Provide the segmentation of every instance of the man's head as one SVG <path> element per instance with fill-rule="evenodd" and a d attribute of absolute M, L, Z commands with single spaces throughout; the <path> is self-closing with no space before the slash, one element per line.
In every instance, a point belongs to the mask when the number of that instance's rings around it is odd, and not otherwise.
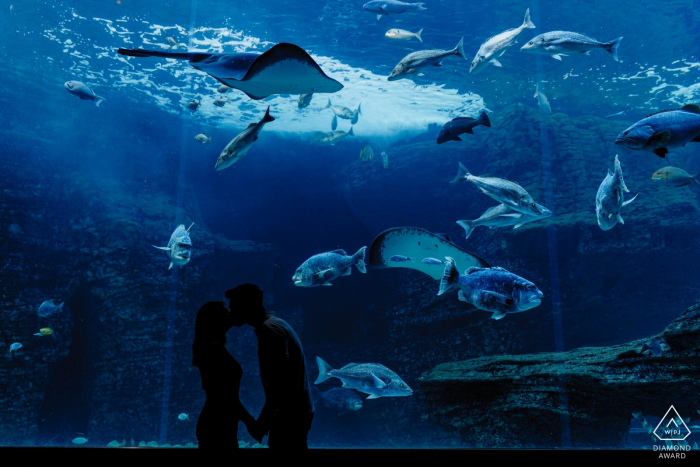
<path fill-rule="evenodd" d="M 261 323 L 265 317 L 265 309 L 263 305 L 263 292 L 257 285 L 246 283 L 226 291 L 225 296 L 229 301 L 229 308 L 231 315 L 231 322 L 233 326 L 239 327 L 244 324 L 248 324 L 254 326 Z"/>

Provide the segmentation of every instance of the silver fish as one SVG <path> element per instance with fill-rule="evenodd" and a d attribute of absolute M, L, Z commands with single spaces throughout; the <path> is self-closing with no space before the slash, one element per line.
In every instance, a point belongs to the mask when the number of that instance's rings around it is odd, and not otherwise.
<path fill-rule="evenodd" d="M 658 170 L 651 176 L 652 180 L 657 181 L 665 185 L 676 187 L 686 186 L 697 182 L 697 179 L 684 170 L 679 168 L 669 166 Z"/>
<path fill-rule="evenodd" d="M 13 352 L 15 352 L 24 346 L 20 343 L 18 342 L 14 342 L 16 343 L 11 344 L 9 348 L 10 354 Z"/>
<path fill-rule="evenodd" d="M 517 42 L 517 38 L 525 29 L 531 29 L 536 27 L 530 18 L 529 9 L 527 9 L 525 15 L 522 25 L 517 28 L 510 29 L 488 39 L 481 45 L 476 55 L 471 64 L 470 73 L 474 74 L 484 69 L 490 64 L 492 64 L 498 67 L 502 67 L 502 65 L 497 59 L 505 53 L 508 48 Z"/>
<path fill-rule="evenodd" d="M 207 137 L 204 133 L 200 133 L 194 137 L 197 141 L 203 144 L 208 143 L 206 142 L 211 142 L 211 137 Z"/>
<path fill-rule="evenodd" d="M 226 94 L 232 88 L 226 85 L 222 84 L 217 88 L 217 92 L 222 94 Z"/>
<path fill-rule="evenodd" d="M 534 97 L 537 99 L 540 110 L 545 113 L 551 113 L 551 108 L 548 99 L 544 93 L 540 89 L 540 83 L 538 82 L 536 86 L 536 91 Z"/>
<path fill-rule="evenodd" d="M 177 48 L 181 47 L 179 46 L 186 47 L 185 44 L 178 43 L 174 38 L 170 37 L 166 37 L 166 42 L 171 46 L 170 49 Z"/>
<path fill-rule="evenodd" d="M 107 99 L 103 97 L 96 95 L 94 91 L 82 82 L 78 81 L 67 81 L 64 86 L 68 92 L 76 96 L 82 100 L 91 100 L 98 106 Z"/>
<path fill-rule="evenodd" d="M 560 60 L 562 56 L 566 56 L 572 53 L 582 53 L 590 56 L 590 50 L 597 49 L 603 49 L 610 54 L 615 61 L 620 61 L 617 53 L 620 42 L 624 37 L 620 37 L 612 41 L 603 43 L 582 34 L 566 31 L 551 31 L 537 36 L 525 44 L 520 50 L 525 52 L 548 55 L 555 59 Z"/>
<path fill-rule="evenodd" d="M 231 98 L 224 99 L 220 97 L 213 101 L 213 104 L 218 107 L 222 107 L 231 100 L 229 99 Z"/>
<path fill-rule="evenodd" d="M 422 10 L 427 10 L 423 7 L 424 3 L 407 3 L 395 0 L 373 0 L 363 5 L 363 10 L 377 14 L 378 21 L 384 15 L 399 14 L 407 11 Z"/>
<path fill-rule="evenodd" d="M 191 258 L 191 252 L 192 244 L 189 232 L 194 223 L 192 223 L 189 228 L 185 229 L 185 226 L 181 224 L 174 231 L 166 247 L 158 247 L 154 245 L 153 246 L 158 249 L 163 250 L 168 252 L 168 256 L 171 260 L 171 262 L 168 269 L 171 269 L 175 263 L 175 265 L 183 266 L 189 262 Z"/>
<path fill-rule="evenodd" d="M 337 127 L 337 118 L 346 119 L 351 121 L 351 125 L 357 124 L 360 114 L 361 116 L 361 103 L 355 111 L 343 106 L 335 106 L 331 104 L 331 100 L 328 98 L 328 103 L 323 109 L 330 108 L 334 114 L 332 122 L 332 130 L 335 130 Z"/>
<path fill-rule="evenodd" d="M 615 226 L 617 223 L 624 224 L 624 221 L 620 214 L 622 208 L 632 202 L 638 195 L 628 201 L 624 201 L 624 193 L 629 191 L 624 182 L 620 163 L 617 154 L 615 157 L 615 171 L 614 173 L 609 170 L 605 178 L 599 187 L 596 197 L 596 213 L 598 224 L 602 230 L 608 230 Z"/>
<path fill-rule="evenodd" d="M 427 50 L 410 53 L 400 61 L 395 67 L 388 78 L 388 82 L 406 78 L 410 75 L 415 74 L 430 66 L 434 66 L 439 67 L 446 58 L 452 55 L 458 55 L 466 60 L 467 58 L 464 53 L 463 44 L 463 37 L 453 50 Z"/>
<path fill-rule="evenodd" d="M 381 364 L 368 363 L 362 364 L 351 363 L 340 369 L 333 369 L 323 360 L 318 357 L 316 358 L 319 369 L 319 375 L 314 384 L 320 384 L 333 376 L 339 379 L 343 382 L 343 388 L 355 389 L 370 395 L 366 399 L 375 399 L 380 397 L 399 396 L 408 396 L 412 394 L 412 390 L 397 374 Z"/>
<path fill-rule="evenodd" d="M 470 221 L 468 220 L 460 220 L 456 223 L 464 228 L 467 240 L 476 227 L 481 226 L 486 226 L 490 228 L 512 226 L 516 229 L 527 223 L 537 221 L 551 216 L 552 212 L 548 209 L 536 203 L 537 209 L 542 213 L 538 216 L 534 215 L 524 214 L 515 210 L 510 207 L 503 204 L 491 208 L 484 212 L 478 219 Z"/>
<path fill-rule="evenodd" d="M 333 145 L 343 140 L 348 137 L 353 136 L 354 134 L 352 127 L 348 132 L 340 131 L 334 131 L 326 133 L 322 132 L 315 132 L 312 136 L 309 144 L 323 146 L 329 145 Z"/>
<path fill-rule="evenodd" d="M 196 111 L 201 104 L 201 101 L 198 101 L 193 99 L 185 106 L 189 109 L 193 111 Z"/>
<path fill-rule="evenodd" d="M 389 29 L 385 34 L 385 36 L 391 39 L 398 40 L 409 40 L 415 37 L 421 42 L 422 42 L 421 34 L 424 29 L 420 29 L 417 33 L 413 33 L 409 31 L 401 29 Z"/>
<path fill-rule="evenodd" d="M 245 156 L 252 145 L 258 138 L 260 132 L 266 123 L 271 122 L 276 119 L 269 114 L 270 107 L 268 106 L 266 113 L 262 119 L 257 123 L 252 123 L 232 140 L 226 146 L 222 151 L 215 165 L 215 170 L 222 170 L 229 167 Z"/>
<path fill-rule="evenodd" d="M 298 99 L 298 108 L 304 108 L 308 106 L 309 106 L 313 96 L 313 93 L 309 93 L 307 94 L 301 94 Z"/>

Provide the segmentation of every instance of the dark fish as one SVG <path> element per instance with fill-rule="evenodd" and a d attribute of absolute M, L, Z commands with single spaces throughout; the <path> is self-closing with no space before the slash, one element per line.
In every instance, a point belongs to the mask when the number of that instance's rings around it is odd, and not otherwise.
<path fill-rule="evenodd" d="M 649 349 L 653 356 L 661 356 L 662 352 L 660 340 L 656 337 L 651 340 L 651 341 L 648 345 L 643 340 L 641 351 L 642 353 Z"/>
<path fill-rule="evenodd" d="M 437 138 L 437 144 L 441 144 L 450 141 L 462 141 L 459 135 L 465 133 L 474 134 L 473 129 L 475 126 L 482 125 L 487 127 L 491 127 L 490 121 L 486 113 L 483 110 L 478 119 L 476 119 L 469 117 L 458 117 L 445 124 L 441 129 Z"/>
<path fill-rule="evenodd" d="M 361 409 L 363 404 L 362 400 L 353 390 L 342 388 L 333 388 L 327 391 L 322 392 L 313 385 L 310 390 L 313 403 L 316 404 L 320 402 L 322 406 L 332 409 L 337 410 L 339 415 L 349 412 Z"/>
<path fill-rule="evenodd" d="M 252 99 L 259 100 L 274 94 L 287 94 L 334 93 L 343 88 L 342 84 L 326 75 L 316 62 L 302 49 L 294 44 L 280 43 L 262 54 L 248 53 L 222 54 L 165 52 L 140 49 L 119 49 L 118 54 L 135 57 L 157 57 L 186 60 L 195 68 L 208 74 L 223 84 L 242 91 Z"/>
<path fill-rule="evenodd" d="M 414 261 L 410 258 L 405 256 L 399 255 L 395 255 L 388 259 L 390 260 L 388 261 L 399 262 Z"/>
<path fill-rule="evenodd" d="M 304 108 L 308 106 L 309 106 L 313 96 L 313 93 L 309 93 L 307 94 L 303 94 L 299 96 L 298 101 L 298 108 Z"/>

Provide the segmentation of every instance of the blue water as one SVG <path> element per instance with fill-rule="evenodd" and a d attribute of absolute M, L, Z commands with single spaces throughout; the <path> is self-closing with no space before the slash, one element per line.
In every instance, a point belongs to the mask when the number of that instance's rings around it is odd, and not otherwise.
<path fill-rule="evenodd" d="M 338 367 L 353 361 L 382 363 L 401 375 L 414 390 L 414 396 L 366 401 L 361 411 L 340 416 L 319 408 L 309 439 L 311 446 L 429 447 L 462 445 L 459 436 L 424 417 L 418 377 L 436 364 L 496 354 L 567 350 L 586 345 L 613 345 L 656 334 L 700 296 L 697 271 L 672 262 L 692 252 L 699 209 L 693 187 L 662 193 L 649 179 L 654 170 L 670 164 L 700 173 L 698 144 L 672 150 L 668 160 L 616 147 L 588 125 L 604 125 L 613 136 L 652 111 L 700 102 L 699 19 L 695 2 L 592 1 L 569 4 L 554 1 L 461 3 L 445 0 L 428 0 L 426 10 L 382 17 L 362 11 L 362 1 L 280 1 L 50 2 L 25 1 L 3 5 L 0 14 L 0 103 L 2 238 L 2 346 L 21 341 L 24 349 L 0 363 L 0 379 L 14 382 L 12 394 L 1 395 L 0 409 L 12 415 L 0 427 L 0 445 L 71 445 L 72 438 L 84 435 L 94 447 L 123 439 L 175 445 L 195 444 L 194 424 L 204 398 L 197 371 L 188 371 L 195 312 L 205 300 L 221 299 L 225 290 L 242 282 L 258 282 L 266 293 L 266 306 L 295 327 L 305 347 L 310 381 L 316 379 L 316 354 Z M 298 288 L 290 280 L 297 267 L 314 254 L 341 248 L 354 253 L 384 230 L 406 224 L 446 233 L 460 246 L 494 264 L 516 271 L 539 285 L 545 295 L 539 307 L 495 322 L 485 313 L 459 310 L 456 295 L 436 302 L 437 283 L 416 272 L 371 270 L 336 279 L 332 287 Z M 279 42 L 302 46 L 343 89 L 335 94 L 316 94 L 307 109 L 297 109 L 297 95 L 272 96 L 256 102 L 235 89 L 223 96 L 232 100 L 221 108 L 212 105 L 219 82 L 183 62 L 154 58 L 125 58 L 116 52 L 119 47 L 167 50 L 166 36 L 198 52 L 263 52 Z M 449 186 L 460 160 L 475 174 L 489 173 L 522 182 L 538 201 L 556 212 L 553 220 L 518 231 L 478 228 L 466 242 L 455 220 L 475 218 L 494 203 L 471 186 Z M 627 208 L 626 224 L 604 233 L 595 225 L 594 193 L 618 151 L 622 156 L 626 182 L 640 198 Z M 557 29 L 575 31 L 605 42 L 623 36 L 617 63 L 602 50 L 558 60 L 518 50 L 534 35 Z M 252 330 L 231 330 L 228 348 L 244 367 L 241 400 L 256 415 L 263 403 Z M 455 56 L 420 76 L 391 83 L 385 79 L 403 56 L 422 49 L 452 49 L 463 38 L 467 61 Z M 499 60 L 503 64 L 470 76 L 469 63 L 485 39 L 521 24 L 527 8 L 537 29 L 526 30 Z M 331 132 L 331 112 L 324 107 L 329 97 L 334 105 L 363 109 L 352 138 L 321 148 L 308 143 L 313 131 Z M 226 170 L 213 170 L 222 148 L 248 125 L 261 119 L 268 105 L 275 121 L 267 124 L 247 156 Z M 150 245 L 164 246 L 176 225 L 194 222 L 192 262 L 169 272 L 166 255 Z M 456 116 L 476 117 L 486 109 L 494 128 L 479 127 L 461 143 L 433 144 L 441 126 Z M 57 336 L 38 340 L 38 304 L 49 299 L 67 302 L 65 316 L 52 323 Z M 539 81 L 551 104 L 551 120 L 505 121 L 498 117 L 521 105 L 529 111 L 507 115 L 539 115 L 534 85 Z M 99 107 L 66 93 L 63 82 L 81 80 L 106 99 Z M 422 41 L 394 41 L 383 36 L 390 27 L 422 32 Z M 503 128 L 522 130 L 534 145 L 503 133 Z M 569 420 L 563 416 L 561 446 L 569 446 Z M 360 150 L 370 144 L 375 160 L 359 161 Z M 203 146 L 193 138 L 202 131 L 213 140 Z M 195 113 L 184 107 L 193 98 L 203 103 Z M 389 168 L 382 168 L 380 152 L 389 153 Z M 338 130 L 349 131 L 351 122 L 339 119 Z M 190 423 L 176 420 L 180 412 L 189 413 Z M 488 141 L 488 131 L 500 131 L 498 140 Z M 567 404 L 566 385 L 561 383 L 561 402 Z M 580 168 L 583 178 L 565 178 Z M 616 263 L 626 274 L 606 270 Z M 241 427 L 240 439 L 253 443 Z M 674 253 L 663 263 L 665 247 Z"/>

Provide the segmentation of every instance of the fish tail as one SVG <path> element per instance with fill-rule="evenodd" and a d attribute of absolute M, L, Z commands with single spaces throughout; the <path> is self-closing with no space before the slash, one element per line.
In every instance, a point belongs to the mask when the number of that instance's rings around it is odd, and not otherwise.
<path fill-rule="evenodd" d="M 361 103 L 358 105 L 357 112 L 360 115 L 362 115 L 361 108 Z"/>
<path fill-rule="evenodd" d="M 366 246 L 359 249 L 357 253 L 353 255 L 352 259 L 353 263 L 361 273 L 366 273 L 365 260 L 364 262 Z"/>
<path fill-rule="evenodd" d="M 458 55 L 467 60 L 468 60 L 467 56 L 465 54 L 463 46 L 463 36 L 460 41 L 457 45 L 454 50 L 454 53 Z"/>
<path fill-rule="evenodd" d="M 271 116 L 269 112 L 270 106 L 268 106 L 266 113 L 263 118 L 261 122 L 266 123 L 271 122 L 275 120 L 275 118 Z"/>
<path fill-rule="evenodd" d="M 348 132 L 348 136 L 354 136 L 353 128 L 351 127 L 350 131 Z"/>
<path fill-rule="evenodd" d="M 415 37 L 421 42 L 423 42 L 421 36 L 421 32 L 422 34 L 423 29 L 420 29 L 416 34 L 415 32 Z"/>
<path fill-rule="evenodd" d="M 319 401 L 321 397 L 321 393 L 315 386 L 311 386 L 310 390 L 310 394 L 312 402 L 315 404 Z"/>
<path fill-rule="evenodd" d="M 102 102 L 106 100 L 104 97 L 99 96 L 95 95 L 95 100 L 94 98 L 95 105 L 99 107 L 99 106 Z"/>
<path fill-rule="evenodd" d="M 211 142 L 212 138 L 210 136 L 208 139 L 208 142 Z"/>
<path fill-rule="evenodd" d="M 618 55 L 618 48 L 620 43 L 623 38 L 624 37 L 620 37 L 606 44 L 605 45 L 605 49 L 611 56 L 614 60 L 619 62 L 620 61 Z"/>
<path fill-rule="evenodd" d="M 330 98 L 329 98 L 327 103 L 325 107 L 322 108 L 326 109 L 324 108 L 330 108 L 331 106 L 331 102 Z"/>
<path fill-rule="evenodd" d="M 466 168 L 462 163 L 459 163 L 459 165 L 458 172 L 456 176 L 450 183 L 457 183 L 465 181 L 470 174 Z"/>
<path fill-rule="evenodd" d="M 524 19 L 523 26 L 522 24 L 523 29 L 531 29 L 536 28 L 536 27 L 530 18 L 530 14 L 529 7 L 526 11 Z"/>
<path fill-rule="evenodd" d="M 63 306 L 65 302 L 63 302 L 57 306 L 57 308 L 62 309 Z"/>
<path fill-rule="evenodd" d="M 457 271 L 456 264 L 454 259 L 450 257 L 446 257 L 446 262 L 444 273 L 440 283 L 438 295 L 441 295 L 456 285 L 459 277 L 459 272 Z"/>
<path fill-rule="evenodd" d="M 414 4 L 418 6 L 417 10 L 425 10 L 428 8 L 423 7 L 424 3 L 415 3 L 417 4 Z"/>
<path fill-rule="evenodd" d="M 482 112 L 477 120 L 477 123 L 487 127 L 491 127 L 491 123 L 489 118 L 485 111 L 482 111 Z"/>
<path fill-rule="evenodd" d="M 629 193 L 630 191 L 626 186 L 624 181 L 620 162 L 619 161 L 618 155 L 616 155 L 615 160 L 615 174 L 617 177 L 620 185 L 624 192 L 625 192 Z"/>
<path fill-rule="evenodd" d="M 455 222 L 459 225 L 463 228 L 464 228 L 466 236 L 465 238 L 468 239 L 474 228 L 473 226 L 473 222 L 471 221 L 465 220 L 462 220 Z"/>
<path fill-rule="evenodd" d="M 319 374 L 314 384 L 319 384 L 325 381 L 331 377 L 330 373 L 334 369 L 319 357 L 316 357 L 317 363 L 319 370 Z"/>

